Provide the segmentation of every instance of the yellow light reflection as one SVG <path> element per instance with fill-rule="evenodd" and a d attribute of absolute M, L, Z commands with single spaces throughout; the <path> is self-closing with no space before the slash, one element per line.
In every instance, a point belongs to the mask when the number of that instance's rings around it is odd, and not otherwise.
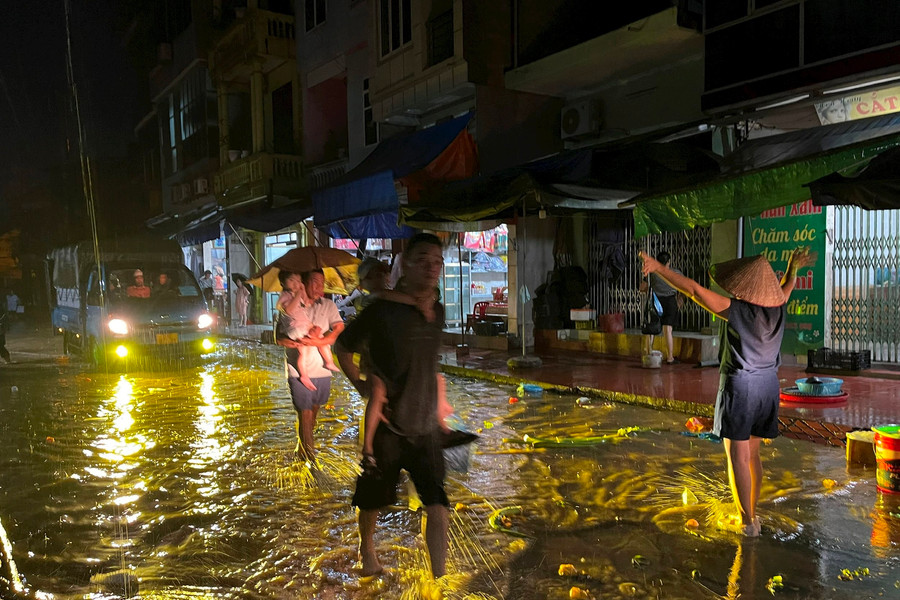
<path fill-rule="evenodd" d="M 222 444 L 219 439 L 223 419 L 221 414 L 220 399 L 216 394 L 214 388 L 215 379 L 209 371 L 199 373 L 201 382 L 199 392 L 202 401 L 198 407 L 198 416 L 194 424 L 198 434 L 197 438 L 193 444 L 194 452 L 189 462 L 192 467 L 199 470 L 211 465 L 219 464 L 233 450 L 229 444 Z M 218 492 L 218 487 L 214 482 L 215 470 L 201 473 L 202 480 L 206 485 L 203 489 L 204 495 L 211 495 Z"/>
<path fill-rule="evenodd" d="M 130 412 L 132 407 L 133 395 L 133 385 L 122 375 L 117 383 L 114 397 L 115 405 L 119 412 L 118 416 L 114 419 L 113 424 L 116 430 L 120 433 L 126 432 L 135 423 Z"/>
<path fill-rule="evenodd" d="M 115 469 L 107 469 L 97 463 L 85 469 L 86 473 L 96 477 L 120 479 L 125 472 L 135 469 L 138 465 L 125 462 L 128 457 L 138 455 L 148 448 L 152 447 L 156 444 L 150 441 L 143 435 L 128 435 L 135 422 L 133 414 L 135 400 L 133 383 L 125 375 L 121 375 L 116 383 L 112 396 L 107 404 L 99 409 L 98 416 L 110 423 L 109 430 L 97 438 L 93 445 L 95 453 L 85 449 L 85 456 L 95 456 L 101 460 L 116 465 Z"/>

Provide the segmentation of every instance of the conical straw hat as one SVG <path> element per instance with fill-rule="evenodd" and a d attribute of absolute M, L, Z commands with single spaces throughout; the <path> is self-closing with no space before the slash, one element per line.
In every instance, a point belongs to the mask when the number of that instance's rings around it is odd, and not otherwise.
<path fill-rule="evenodd" d="M 775 307 L 783 305 L 786 300 L 777 277 L 768 261 L 763 255 L 741 258 L 713 265 L 710 271 L 710 275 L 719 286 L 734 296 L 753 304 L 766 307 Z"/>

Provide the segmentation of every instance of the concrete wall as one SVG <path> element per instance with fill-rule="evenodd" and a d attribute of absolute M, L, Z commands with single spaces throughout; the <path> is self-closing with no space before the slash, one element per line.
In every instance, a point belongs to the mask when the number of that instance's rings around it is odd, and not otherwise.
<path fill-rule="evenodd" d="M 371 14 L 372 2 L 328 2 L 326 22 L 306 32 L 302 2 L 297 5 L 297 53 L 303 99 L 303 128 L 304 152 L 308 165 L 337 159 L 337 149 L 343 148 L 350 161 L 350 168 L 363 159 L 374 146 L 365 148 L 364 133 L 362 83 L 373 67 L 369 53 L 369 41 L 374 32 Z"/>
<path fill-rule="evenodd" d="M 498 87 L 478 85 L 476 89 L 477 131 L 480 164 L 482 173 L 489 173 L 523 163 L 562 150 L 562 143 L 559 137 L 559 122 L 562 100 L 558 98 L 503 89 Z"/>

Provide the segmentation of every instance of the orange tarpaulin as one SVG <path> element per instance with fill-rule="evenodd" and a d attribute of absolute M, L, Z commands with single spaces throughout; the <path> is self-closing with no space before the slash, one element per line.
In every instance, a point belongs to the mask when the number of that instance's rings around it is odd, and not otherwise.
<path fill-rule="evenodd" d="M 463 129 L 443 152 L 424 168 L 398 179 L 408 189 L 408 202 L 413 205 L 419 200 L 421 192 L 425 189 L 446 182 L 469 178 L 476 175 L 479 168 L 477 147 L 475 141 L 466 129 Z"/>

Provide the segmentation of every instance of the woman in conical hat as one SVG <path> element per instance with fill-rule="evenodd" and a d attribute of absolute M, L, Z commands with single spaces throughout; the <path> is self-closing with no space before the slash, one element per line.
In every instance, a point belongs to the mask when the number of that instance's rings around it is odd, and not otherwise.
<path fill-rule="evenodd" d="M 756 507 L 762 482 L 762 467 L 759 451 L 760 439 L 778 437 L 778 412 L 780 391 L 777 369 L 780 364 L 780 348 L 785 326 L 785 305 L 795 285 L 798 269 L 813 264 L 815 257 L 806 247 L 792 252 L 784 277 L 780 282 L 768 261 L 762 256 L 746 257 L 714 265 L 709 274 L 731 297 L 721 295 L 674 271 L 641 251 L 644 276 L 654 273 L 702 307 L 725 321 L 726 325 L 720 329 L 720 383 L 715 409 L 714 433 L 723 439 L 728 463 L 729 481 L 739 517 L 724 525 L 729 528 L 734 527 L 747 536 L 759 536 L 760 528 Z"/>

